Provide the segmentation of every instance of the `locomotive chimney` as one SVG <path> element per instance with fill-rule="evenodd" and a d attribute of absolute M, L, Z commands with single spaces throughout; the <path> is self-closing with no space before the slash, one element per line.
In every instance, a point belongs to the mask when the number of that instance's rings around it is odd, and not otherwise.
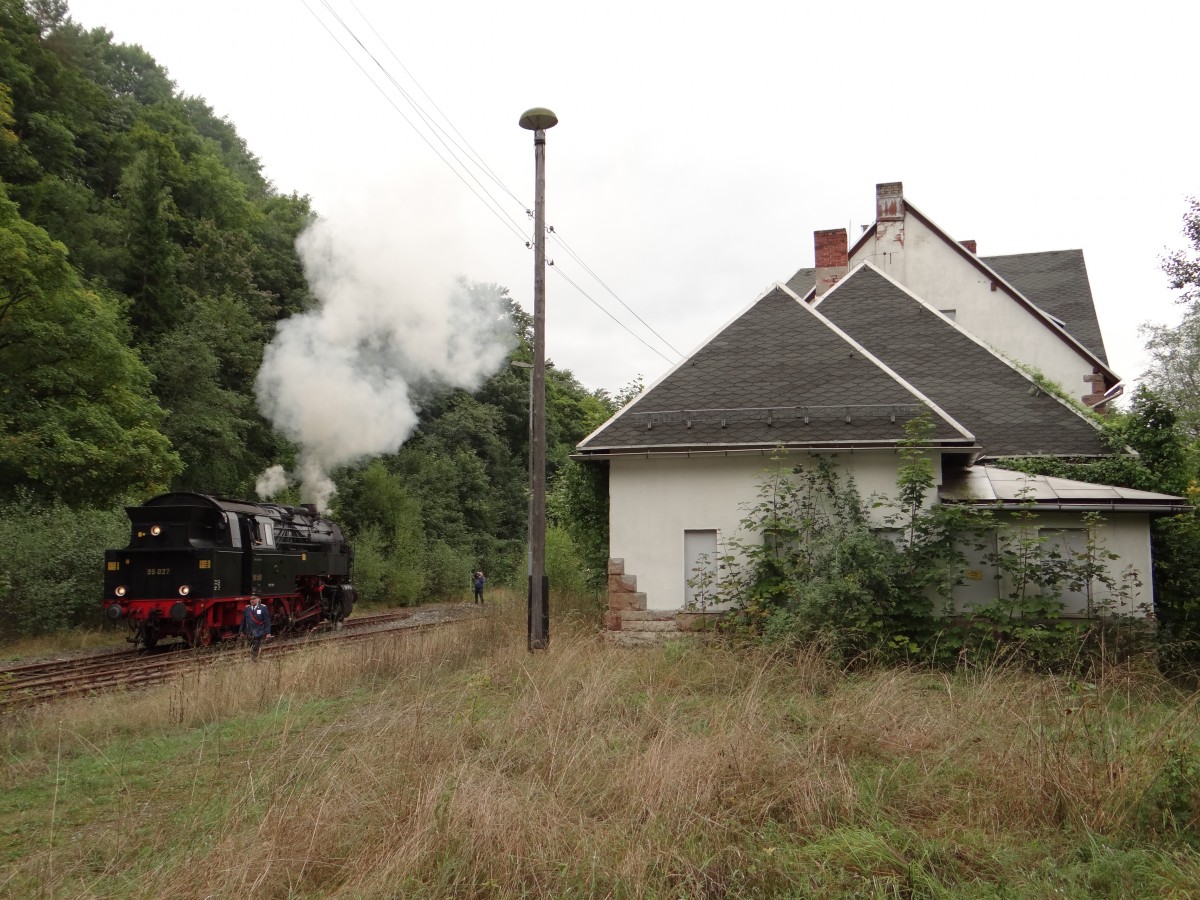
<path fill-rule="evenodd" d="M 301 508 L 307 512 L 310 516 L 317 517 L 318 513 L 317 506 L 311 503 L 301 504 Z"/>

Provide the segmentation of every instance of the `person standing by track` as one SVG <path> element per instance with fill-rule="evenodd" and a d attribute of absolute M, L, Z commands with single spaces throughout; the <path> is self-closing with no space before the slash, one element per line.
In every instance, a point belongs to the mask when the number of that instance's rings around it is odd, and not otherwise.
<path fill-rule="evenodd" d="M 241 631 L 242 635 L 249 640 L 252 659 L 257 660 L 263 641 L 271 639 L 271 619 L 269 610 L 256 595 L 244 610 Z"/>
<path fill-rule="evenodd" d="M 483 605 L 484 601 L 483 596 L 483 591 L 486 579 L 482 571 L 477 570 L 473 574 L 474 603 Z"/>

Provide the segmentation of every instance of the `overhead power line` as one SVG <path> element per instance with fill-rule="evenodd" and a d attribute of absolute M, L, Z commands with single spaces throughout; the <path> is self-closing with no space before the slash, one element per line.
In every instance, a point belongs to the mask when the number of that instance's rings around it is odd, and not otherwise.
<path fill-rule="evenodd" d="M 462 172 L 450 162 L 373 78 L 326 24 L 308 4 L 307 0 L 301 0 L 326 31 L 388 102 L 435 154 L 493 213 L 502 219 L 507 225 L 523 242 L 526 238 L 519 223 L 501 207 L 470 170 L 466 168 L 444 139 L 438 135 L 436 125 L 412 98 L 396 81 L 326 0 L 320 0 L 326 9 L 375 64 L 428 127 L 435 130 L 435 136 L 462 167 Z M 483 194 L 470 185 L 463 176 L 463 170 L 478 186 Z"/>
<path fill-rule="evenodd" d="M 587 264 L 567 243 L 557 232 L 554 226 L 550 226 L 548 231 L 576 262 L 603 287 L 628 311 L 665 345 L 681 357 L 685 356 L 648 323 L 634 310 L 625 303 Z"/>
<path fill-rule="evenodd" d="M 466 138 L 454 125 L 450 119 L 398 57 L 387 42 L 360 10 L 353 0 L 349 0 L 351 6 L 383 46 L 421 93 L 425 97 L 467 149 L 473 162 L 492 179 L 494 183 L 519 205 L 524 206 L 522 202 L 501 180 L 487 164 Z"/>
<path fill-rule="evenodd" d="M 552 265 L 551 269 L 571 285 L 598 308 L 612 319 L 638 341 L 669 363 L 673 363 L 673 361 L 634 332 L 629 329 L 585 291 L 556 265 Z"/>
<path fill-rule="evenodd" d="M 349 0 L 350 5 L 408 77 L 446 123 L 453 135 L 447 132 L 395 78 L 328 0 L 320 0 L 321 5 L 376 67 L 417 116 L 445 151 L 441 152 L 426 133 L 408 116 L 306 0 L 300 0 L 309 12 L 389 104 L 463 184 L 511 231 L 529 248 L 533 243 L 490 190 L 475 174 L 472 167 L 480 171 L 501 191 L 523 208 L 524 204 L 492 170 L 420 84 L 354 2 Z M 547 230 L 577 264 L 660 341 L 679 357 L 683 355 L 613 291 L 552 226 Z M 555 270 L 586 299 L 637 340 L 669 363 L 674 362 L 647 342 L 556 266 Z"/>

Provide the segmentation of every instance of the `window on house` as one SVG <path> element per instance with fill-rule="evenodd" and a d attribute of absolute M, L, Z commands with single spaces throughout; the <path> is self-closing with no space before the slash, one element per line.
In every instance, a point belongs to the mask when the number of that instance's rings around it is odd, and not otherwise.
<path fill-rule="evenodd" d="M 871 534 L 888 542 L 900 549 L 905 549 L 907 540 L 907 532 L 903 529 L 892 527 L 874 527 L 870 529 Z"/>
<path fill-rule="evenodd" d="M 1037 532 L 1042 541 L 1041 548 L 1042 559 L 1050 563 L 1062 563 L 1064 567 L 1073 561 L 1078 561 L 1086 555 L 1088 546 L 1088 530 L 1084 528 L 1042 528 Z M 1092 606 L 1092 584 L 1071 584 L 1064 580 L 1055 586 L 1063 603 L 1063 612 L 1067 615 L 1091 615 L 1093 611 Z"/>
<path fill-rule="evenodd" d="M 684 531 L 684 560 L 685 608 L 703 610 L 714 604 L 717 584 L 717 531 L 713 529 L 697 529 Z"/>
<path fill-rule="evenodd" d="M 958 540 L 958 548 L 963 557 L 963 567 L 960 577 L 951 590 L 953 615 L 969 615 L 981 608 L 990 605 L 999 599 L 1001 583 L 994 559 L 997 548 L 995 531 L 976 538 L 972 537 Z"/>

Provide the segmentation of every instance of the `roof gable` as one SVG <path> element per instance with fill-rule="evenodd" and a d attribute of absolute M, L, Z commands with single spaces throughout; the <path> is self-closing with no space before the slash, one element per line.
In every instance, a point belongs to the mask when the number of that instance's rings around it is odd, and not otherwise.
<path fill-rule="evenodd" d="M 983 257 L 983 261 L 1006 281 L 1043 310 L 1063 323 L 1063 328 L 1101 360 L 1107 363 L 1105 348 L 1097 317 L 1082 249 L 1065 250 Z"/>
<path fill-rule="evenodd" d="M 925 395 L 956 420 L 966 425 L 978 439 L 986 457 L 1042 455 L 1075 456 L 1111 455 L 1112 451 L 1104 445 L 1099 427 L 1067 403 L 1042 391 L 1029 377 L 897 283 L 867 263 L 859 266 L 817 301 L 818 310 Z"/>
<path fill-rule="evenodd" d="M 768 447 L 778 443 L 809 447 L 892 445 L 904 438 L 904 424 L 930 407 L 936 424 L 932 440 L 973 447 L 974 437 L 824 317 L 778 284 L 670 373 L 578 445 L 580 451 L 655 449 L 703 449 Z"/>
<path fill-rule="evenodd" d="M 905 197 L 903 205 L 904 214 L 913 216 L 955 252 L 962 259 L 992 279 L 994 288 L 1026 310 L 1069 347 L 1103 376 L 1108 387 L 1114 387 L 1120 383 L 1120 377 L 1110 369 L 1103 355 L 1102 340 L 1087 344 L 1068 327 L 1061 327 L 1055 319 L 1062 319 L 1035 302 L 1002 274 L 990 265 L 988 259 L 976 255 L 953 238 Z M 864 229 L 859 238 L 849 247 L 848 256 L 852 263 L 856 255 L 875 236 L 880 225 L 879 221 Z M 792 280 L 800 279 L 805 270 L 799 270 Z M 1087 290 L 1089 305 L 1091 304 L 1090 285 Z M 1083 317 L 1077 314 L 1070 317 L 1078 321 Z M 1093 304 L 1090 315 L 1096 317 Z M 1086 284 L 1086 269 L 1083 274 Z M 1099 335 L 1098 323 L 1095 331 Z M 1100 350 L 1093 350 L 1096 345 Z"/>

